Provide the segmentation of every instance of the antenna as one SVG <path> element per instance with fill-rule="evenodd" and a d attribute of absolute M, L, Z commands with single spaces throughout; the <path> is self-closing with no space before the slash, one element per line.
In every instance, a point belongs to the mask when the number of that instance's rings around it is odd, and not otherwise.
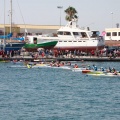
<path fill-rule="evenodd" d="M 116 23 L 116 27 L 119 28 L 119 23 Z"/>

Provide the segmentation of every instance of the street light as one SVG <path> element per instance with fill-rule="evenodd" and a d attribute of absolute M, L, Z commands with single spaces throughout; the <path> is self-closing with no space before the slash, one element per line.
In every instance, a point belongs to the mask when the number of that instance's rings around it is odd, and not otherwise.
<path fill-rule="evenodd" d="M 61 8 L 62 10 L 63 6 L 57 6 L 58 9 L 60 9 L 60 27 L 61 25 Z"/>
<path fill-rule="evenodd" d="M 113 12 L 111 12 L 112 22 L 112 29 L 113 27 Z"/>

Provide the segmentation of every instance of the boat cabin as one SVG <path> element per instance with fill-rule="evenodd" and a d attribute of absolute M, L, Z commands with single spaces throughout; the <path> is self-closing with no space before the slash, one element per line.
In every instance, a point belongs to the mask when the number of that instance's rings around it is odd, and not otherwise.
<path fill-rule="evenodd" d="M 99 37 L 100 32 L 95 30 L 91 31 L 90 30 L 87 26 L 87 29 L 80 29 L 78 25 L 77 24 L 77 19 L 73 19 L 73 20 L 68 22 L 68 24 L 64 27 L 62 27 L 59 29 L 57 34 L 59 38 L 73 38 L 71 39 L 75 38 L 74 39 L 78 38 L 82 40 L 83 39 L 95 39 Z"/>
<path fill-rule="evenodd" d="M 35 36 L 28 36 L 24 39 L 26 39 L 27 43 L 33 44 L 37 44 L 37 37 Z"/>
<path fill-rule="evenodd" d="M 81 36 L 81 38 L 84 38 L 89 36 L 85 33 L 87 32 L 73 32 L 63 31 L 59 31 L 58 34 L 58 36 L 65 36 L 63 37 L 68 36 L 73 36 L 71 35 L 76 36 Z"/>
<path fill-rule="evenodd" d="M 67 37 L 71 38 L 69 37 L 73 38 L 86 39 L 90 39 L 88 38 L 94 39 L 98 38 L 100 33 L 99 31 L 93 31 L 81 30 L 77 30 L 79 31 L 75 30 L 67 31 L 68 30 L 64 31 L 65 30 L 61 31 L 63 30 L 57 32 L 59 33 L 57 34 L 61 39 L 61 37 L 64 38 L 62 37 L 67 38 Z"/>

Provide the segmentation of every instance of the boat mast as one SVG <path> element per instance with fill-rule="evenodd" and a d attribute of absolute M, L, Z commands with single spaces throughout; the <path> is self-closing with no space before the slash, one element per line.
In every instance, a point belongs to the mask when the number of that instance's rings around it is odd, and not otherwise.
<path fill-rule="evenodd" d="M 10 0 L 10 33 L 12 33 L 12 0 Z"/>
<path fill-rule="evenodd" d="M 4 34 L 3 47 L 3 51 L 5 51 L 5 47 L 6 43 L 5 38 L 5 7 L 6 9 L 5 2 L 6 4 L 5 0 L 4 1 Z"/>

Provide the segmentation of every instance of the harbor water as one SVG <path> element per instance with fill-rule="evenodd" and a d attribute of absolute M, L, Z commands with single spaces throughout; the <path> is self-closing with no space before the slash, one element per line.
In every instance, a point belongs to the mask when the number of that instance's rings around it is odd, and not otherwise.
<path fill-rule="evenodd" d="M 98 120 L 120 120 L 120 77 L 108 77 L 92 76 L 88 76 L 79 72 L 72 71 L 71 69 L 47 68 L 32 68 L 30 69 L 22 67 L 9 67 L 14 65 L 12 63 L 0 63 L 0 120 Z M 91 65 L 95 64 L 98 68 L 102 67 L 106 68 L 111 67 L 117 68 L 115 69 L 120 70 L 119 62 L 76 62 L 80 66 L 85 64 L 87 65 Z M 75 65 L 75 62 L 71 63 Z"/>

